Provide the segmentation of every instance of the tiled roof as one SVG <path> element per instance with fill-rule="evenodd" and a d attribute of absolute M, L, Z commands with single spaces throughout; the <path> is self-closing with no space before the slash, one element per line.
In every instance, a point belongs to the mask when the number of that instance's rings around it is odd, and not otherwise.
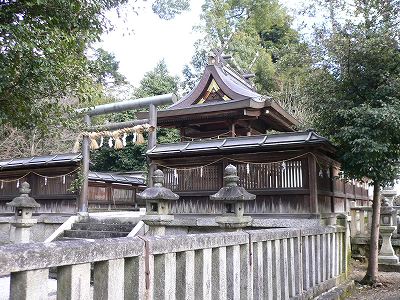
<path fill-rule="evenodd" d="M 145 180 L 144 179 L 131 176 L 122 175 L 114 173 L 94 172 L 89 172 L 89 177 L 88 175 L 89 180 L 98 181 L 128 184 L 136 184 L 141 185 L 145 184 Z"/>
<path fill-rule="evenodd" d="M 65 154 L 61 154 L 42 156 L 37 156 L 25 158 L 18 158 L 12 159 L 0 160 L 0 172 L 3 171 L 23 169 L 38 168 L 57 166 L 64 166 L 77 165 L 81 160 L 83 156 L 79 153 L 69 153 Z M 137 177 L 124 175 L 120 175 L 115 173 L 99 172 L 89 172 L 89 180 L 98 181 L 117 183 L 142 185 L 145 184 L 145 180 Z"/>
<path fill-rule="evenodd" d="M 203 140 L 183 142 L 171 144 L 158 144 L 146 153 L 151 157 L 167 156 L 193 153 L 198 155 L 209 152 L 220 152 L 244 149 L 248 150 L 253 149 L 271 149 L 283 146 L 287 147 L 314 144 L 319 144 L 323 143 L 331 145 L 329 141 L 325 138 L 320 136 L 313 131 L 306 131 L 302 132 L 296 132 L 266 135 L 235 137 L 220 139 Z"/>
<path fill-rule="evenodd" d="M 44 166 L 67 165 L 74 164 L 81 161 L 82 157 L 80 153 L 69 153 L 65 154 L 61 154 L 42 156 L 37 156 L 25 158 L 16 158 L 10 159 L 0 160 L 0 171 L 5 170 L 23 168 L 40 167 Z"/>

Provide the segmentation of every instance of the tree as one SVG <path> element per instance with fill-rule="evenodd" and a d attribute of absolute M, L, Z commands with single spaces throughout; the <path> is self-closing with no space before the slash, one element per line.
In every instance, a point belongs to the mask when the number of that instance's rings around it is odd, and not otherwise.
<path fill-rule="evenodd" d="M 83 131 L 83 125 L 80 119 L 72 118 L 61 127 L 57 119 L 52 122 L 47 122 L 46 130 L 39 130 L 35 124 L 31 124 L 27 127 L 14 127 L 10 125 L 5 125 L 0 127 L 0 136 L 2 140 L 0 144 L 0 159 L 14 157 L 21 157 L 59 153 L 70 152 L 77 138 L 78 133 Z M 119 63 L 115 59 L 113 55 L 102 49 L 96 49 L 94 53 L 88 60 L 88 64 L 93 82 L 93 86 L 99 91 L 99 96 L 95 99 L 91 101 L 92 106 L 116 101 L 111 91 L 127 84 L 124 76 L 118 72 Z M 77 100 L 69 97 L 58 100 L 60 106 L 75 108 L 80 106 Z"/>
<path fill-rule="evenodd" d="M 31 129 L 34 125 L 44 132 L 50 122 L 59 122 L 66 111 L 66 107 L 58 105 L 63 98 L 75 98 L 81 100 L 89 100 L 97 94 L 92 84 L 85 52 L 89 44 L 97 40 L 102 33 L 109 28 L 104 14 L 106 10 L 117 7 L 127 1 L 122 0 L 118 1 L 87 2 L 75 1 L 35 1 L 3 1 L 0 10 L 0 35 L 1 39 L 0 60 L 0 99 L 2 103 L 0 114 L 0 124 L 8 123 L 15 127 Z"/>
<path fill-rule="evenodd" d="M 65 124 L 69 119 L 68 114 L 72 109 L 67 105 L 59 105 L 63 98 L 75 99 L 81 102 L 88 102 L 99 97 L 100 92 L 92 76 L 92 71 L 100 71 L 91 65 L 86 53 L 91 44 L 98 41 L 102 33 L 111 30 L 112 26 L 105 15 L 107 11 L 117 9 L 127 11 L 128 8 L 135 10 L 126 0 L 81 1 L 77 0 L 66 1 L 62 0 L 30 0 L 24 1 L 6 0 L 0 2 L 0 100 L 1 104 L 0 115 L 0 126 L 7 124 L 14 127 L 30 129 L 34 127 L 38 130 L 45 132 L 50 124 Z M 185 0 L 158 0 L 152 2 L 154 11 L 164 18 L 171 18 L 176 14 L 188 8 Z M 101 56 L 105 53 L 96 53 Z"/>
<path fill-rule="evenodd" d="M 307 67 L 310 61 L 307 45 L 301 42 L 298 32 L 292 28 L 292 19 L 278 0 L 206 0 L 202 8 L 202 23 L 198 28 L 206 37 L 197 42 L 196 48 L 197 50 L 192 59 L 192 67 L 185 66 L 184 70 L 185 84 L 184 89 L 194 88 L 193 78 L 198 76 L 205 66 L 207 53 L 213 48 L 224 49 L 225 53 L 234 56 L 230 63 L 232 67 L 243 73 L 255 73 L 254 82 L 259 93 L 272 96 L 285 107 L 302 119 L 304 114 L 300 113 L 301 108 L 302 94 L 301 77 L 305 75 Z"/>
<path fill-rule="evenodd" d="M 91 152 L 91 161 L 94 165 L 90 168 L 95 171 L 147 171 L 145 151 L 147 150 L 146 145 L 135 145 L 131 140 L 129 136 L 127 146 L 122 149 L 118 150 L 105 146 L 98 150 Z M 177 91 L 179 83 L 178 78 L 170 75 L 164 60 L 158 63 L 154 69 L 146 73 L 141 81 L 139 87 L 134 92 L 131 98 L 140 98 L 169 93 Z M 157 131 L 157 141 L 161 143 L 175 142 L 179 140 L 179 135 L 177 130 L 160 128 Z M 116 114 L 112 117 L 112 121 L 116 121 L 121 122 L 135 119 L 135 111 L 120 113 Z"/>
<path fill-rule="evenodd" d="M 392 182 L 399 174 L 400 140 L 400 30 L 399 25 L 400 1 L 383 1 L 362 0 L 354 2 L 354 7 L 342 1 L 319 1 L 316 9 L 320 12 L 327 6 L 328 22 L 319 25 L 314 38 L 314 66 L 308 82 L 308 94 L 316 128 L 338 147 L 338 157 L 342 165 L 342 171 L 345 177 L 361 180 L 369 178 L 374 188 L 373 197 L 373 211 L 368 269 L 362 283 L 372 284 L 377 281 L 378 262 L 377 264 L 379 229 L 380 203 L 380 187 Z"/>

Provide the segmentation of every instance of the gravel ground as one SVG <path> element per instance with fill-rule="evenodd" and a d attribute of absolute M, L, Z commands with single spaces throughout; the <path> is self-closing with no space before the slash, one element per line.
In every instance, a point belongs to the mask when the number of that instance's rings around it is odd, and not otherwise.
<path fill-rule="evenodd" d="M 378 278 L 379 284 L 373 287 L 367 286 L 363 286 L 355 283 L 355 287 L 354 291 L 352 295 L 346 298 L 350 300 L 400 300 L 400 273 L 394 272 L 378 272 Z M 365 275 L 367 266 L 366 263 L 362 263 L 357 261 L 353 261 L 351 265 L 352 265 L 352 273 L 350 276 L 351 279 L 358 281 L 362 279 Z"/>

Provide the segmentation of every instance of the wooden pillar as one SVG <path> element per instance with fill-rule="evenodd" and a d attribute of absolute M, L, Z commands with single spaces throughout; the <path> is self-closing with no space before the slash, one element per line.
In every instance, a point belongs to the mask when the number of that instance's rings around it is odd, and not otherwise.
<path fill-rule="evenodd" d="M 185 129 L 186 128 L 182 127 L 180 129 L 180 140 L 182 143 L 185 139 Z"/>
<path fill-rule="evenodd" d="M 247 136 L 251 136 L 251 121 L 247 121 L 247 130 L 246 134 Z"/>
<path fill-rule="evenodd" d="M 252 129 L 250 124 L 248 124 L 247 131 L 247 136 L 251 136 L 251 131 Z"/>
<path fill-rule="evenodd" d="M 310 207 L 310 211 L 313 213 L 318 213 L 318 197 L 317 184 L 316 163 L 316 159 L 314 155 L 309 153 L 308 158 L 308 165 L 309 179 L 308 177 L 309 187 Z"/>
<path fill-rule="evenodd" d="M 105 186 L 106 192 L 106 201 L 108 204 L 108 208 L 109 212 L 111 210 L 113 201 L 112 196 L 112 185 L 110 184 L 106 184 L 106 188 Z"/>
<path fill-rule="evenodd" d="M 89 172 L 90 152 L 90 139 L 87 135 L 83 137 L 82 146 L 82 174 L 83 180 L 79 198 L 78 203 L 78 212 L 82 212 L 86 213 L 88 210 L 88 176 Z M 89 114 L 84 116 L 84 121 L 87 126 L 90 126 L 91 122 Z"/>
<path fill-rule="evenodd" d="M 331 202 L 331 212 L 335 212 L 335 190 L 334 177 L 333 166 L 330 166 L 329 169 L 330 188 L 331 193 L 332 191 Z M 345 201 L 344 204 L 344 210 L 346 213 L 346 202 L 348 201 Z"/>
<path fill-rule="evenodd" d="M 235 137 L 236 135 L 236 126 L 235 122 L 232 122 L 231 125 L 231 137 Z"/>
<path fill-rule="evenodd" d="M 149 107 L 149 121 L 150 125 L 154 126 L 155 130 L 154 131 L 149 133 L 148 140 L 148 150 L 152 149 L 156 144 L 157 133 L 156 135 L 157 127 L 157 112 L 156 107 L 154 104 L 150 104 Z M 148 157 L 149 170 L 148 175 L 148 187 L 152 187 L 153 186 L 152 177 L 156 167 L 150 160 Z"/>

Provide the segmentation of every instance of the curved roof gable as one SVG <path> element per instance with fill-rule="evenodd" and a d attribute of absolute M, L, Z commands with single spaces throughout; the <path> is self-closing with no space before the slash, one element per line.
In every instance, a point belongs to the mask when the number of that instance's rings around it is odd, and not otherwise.
<path fill-rule="evenodd" d="M 207 104 L 207 105 L 236 100 L 243 100 L 250 99 L 259 102 L 264 102 L 266 98 L 254 91 L 252 87 L 248 82 L 235 72 L 227 67 L 216 65 L 207 65 L 207 66 L 200 81 L 196 87 L 180 100 L 167 109 L 178 109 L 187 108 L 193 105 Z"/>

